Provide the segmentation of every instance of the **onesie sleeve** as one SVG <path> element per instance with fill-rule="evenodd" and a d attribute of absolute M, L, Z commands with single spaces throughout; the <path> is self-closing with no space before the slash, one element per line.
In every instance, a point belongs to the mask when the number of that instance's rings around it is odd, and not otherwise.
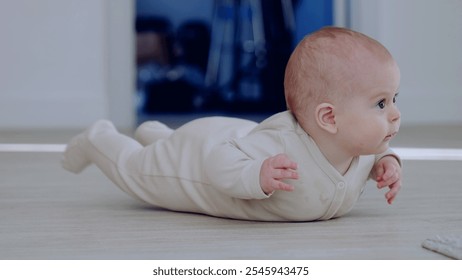
<path fill-rule="evenodd" d="M 386 156 L 391 156 L 395 157 L 400 165 L 401 166 L 402 166 L 402 162 L 399 156 L 390 148 L 388 148 L 384 153 L 378 154 L 375 157 L 375 163 L 376 163 L 382 158 Z"/>
<path fill-rule="evenodd" d="M 267 135 L 263 134 L 247 136 L 241 139 L 231 140 L 224 142 L 213 147 L 206 159 L 205 177 L 209 183 L 220 191 L 232 197 L 243 199 L 264 199 L 270 196 L 264 193 L 260 185 L 260 171 L 263 161 L 267 158 L 281 152 L 281 144 L 276 135 Z"/>

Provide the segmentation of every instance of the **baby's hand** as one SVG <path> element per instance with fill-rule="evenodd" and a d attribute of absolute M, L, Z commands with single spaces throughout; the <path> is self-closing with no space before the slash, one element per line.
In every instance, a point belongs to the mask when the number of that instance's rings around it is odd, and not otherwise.
<path fill-rule="evenodd" d="M 272 193 L 277 190 L 289 191 L 293 191 L 295 187 L 285 183 L 281 180 L 288 179 L 298 179 L 298 173 L 294 170 L 297 170 L 297 164 L 289 159 L 287 155 L 283 154 L 279 154 L 263 161 L 262 166 L 260 172 L 260 184 L 263 191 L 268 195 Z"/>
<path fill-rule="evenodd" d="M 388 187 L 390 190 L 384 195 L 390 205 L 395 198 L 401 187 L 401 167 L 396 158 L 392 156 L 385 156 L 378 161 L 375 165 L 372 173 L 375 178 L 377 182 L 377 186 L 380 190 L 384 187 Z"/>

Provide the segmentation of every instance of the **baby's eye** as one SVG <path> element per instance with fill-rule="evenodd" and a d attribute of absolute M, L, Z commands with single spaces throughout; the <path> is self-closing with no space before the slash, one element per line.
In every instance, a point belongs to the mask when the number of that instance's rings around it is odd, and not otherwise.
<path fill-rule="evenodd" d="M 379 101 L 377 105 L 380 109 L 384 109 L 385 107 L 385 100 L 384 99 L 380 101 Z"/>

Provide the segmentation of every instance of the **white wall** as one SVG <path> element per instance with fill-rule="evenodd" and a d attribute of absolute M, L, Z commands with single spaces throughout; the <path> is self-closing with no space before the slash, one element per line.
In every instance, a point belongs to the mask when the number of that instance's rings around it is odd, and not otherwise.
<path fill-rule="evenodd" d="M 0 128 L 28 128 L 83 127 L 100 118 L 112 118 L 121 126 L 129 126 L 134 120 L 134 109 L 131 105 L 133 92 L 133 63 L 130 57 L 133 43 L 131 28 L 133 7 L 132 1 L 120 0 L 39 0 L 1 0 L 0 8 Z"/>
<path fill-rule="evenodd" d="M 124 128 L 132 128 L 136 123 L 135 94 L 135 34 L 134 19 L 135 15 L 134 8 L 134 0 L 105 0 L 106 4 L 107 18 L 106 24 L 108 37 L 107 38 L 105 48 L 108 52 L 106 57 L 107 75 L 107 89 L 106 93 L 109 111 L 107 117 L 115 123 L 117 127 Z"/>
<path fill-rule="evenodd" d="M 351 20 L 352 28 L 365 33 L 381 41 L 392 53 L 400 66 L 402 78 L 398 102 L 401 110 L 403 124 L 438 124 L 443 123 L 462 124 L 462 0 L 351 0 Z"/>

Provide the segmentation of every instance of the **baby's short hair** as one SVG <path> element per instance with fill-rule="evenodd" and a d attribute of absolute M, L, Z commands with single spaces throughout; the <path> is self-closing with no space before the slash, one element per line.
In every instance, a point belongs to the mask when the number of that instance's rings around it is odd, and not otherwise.
<path fill-rule="evenodd" d="M 392 56 L 384 46 L 377 41 L 361 33 L 349 29 L 337 27 L 324 27 L 302 39 L 293 52 L 287 64 L 285 73 L 284 84 L 285 96 L 288 109 L 298 118 L 304 116 L 307 111 L 314 109 L 320 102 L 328 102 L 334 98 L 338 98 L 347 95 L 349 83 L 354 80 L 355 70 L 351 67 L 365 63 L 370 63 L 372 59 L 377 59 L 381 62 L 393 61 Z"/>

